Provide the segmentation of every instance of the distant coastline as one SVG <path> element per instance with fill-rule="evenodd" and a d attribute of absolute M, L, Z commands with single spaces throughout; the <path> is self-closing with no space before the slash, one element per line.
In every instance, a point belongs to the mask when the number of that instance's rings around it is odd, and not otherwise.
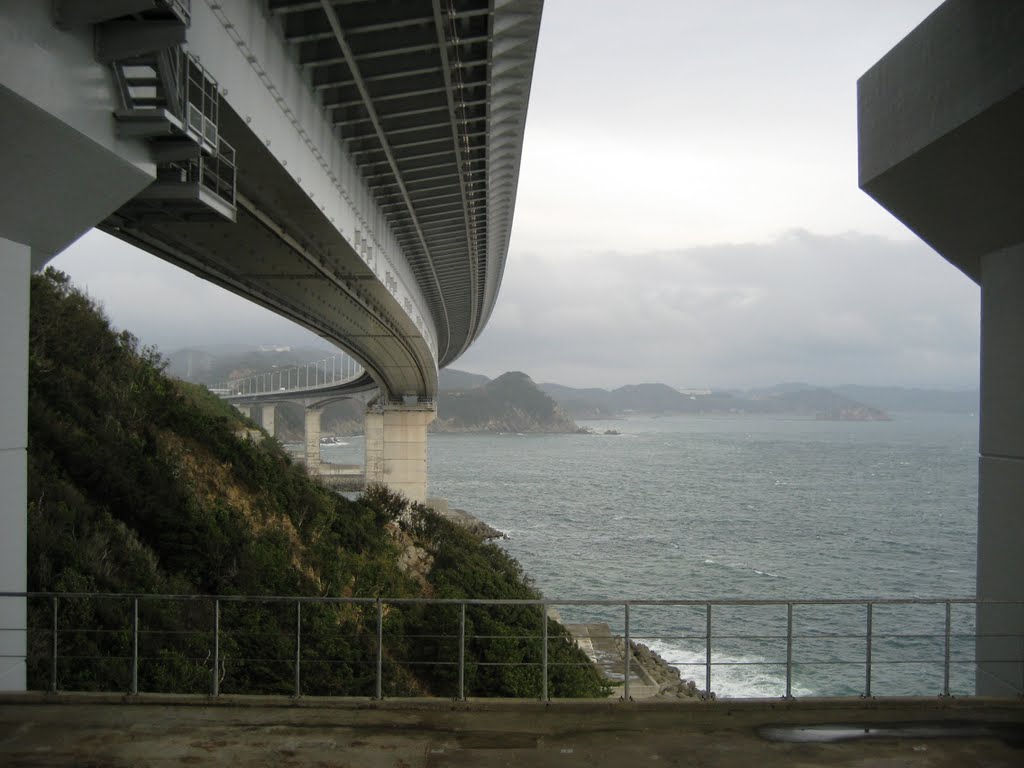
<path fill-rule="evenodd" d="M 614 389 L 570 387 L 554 383 L 536 383 L 524 372 L 509 372 L 492 379 L 484 375 L 446 368 L 439 373 L 438 412 L 430 432 L 468 434 L 578 434 L 592 431 L 576 420 L 615 420 L 635 415 L 783 415 L 820 421 L 877 422 L 892 420 L 892 413 L 916 412 L 977 413 L 980 394 L 975 390 L 950 391 L 916 388 L 852 385 L 826 387 L 792 382 L 745 390 L 676 388 L 660 383 L 631 384 Z M 288 366 L 301 366 L 324 356 L 322 349 L 265 348 L 257 350 L 222 352 L 184 349 L 169 356 L 168 371 L 188 381 L 208 384 Z M 363 433 L 363 405 L 350 399 L 331 403 L 323 412 L 321 426 L 323 436 L 349 436 Z M 305 429 L 302 408 L 298 403 L 283 402 L 277 405 L 276 432 L 285 441 L 301 440 Z"/>

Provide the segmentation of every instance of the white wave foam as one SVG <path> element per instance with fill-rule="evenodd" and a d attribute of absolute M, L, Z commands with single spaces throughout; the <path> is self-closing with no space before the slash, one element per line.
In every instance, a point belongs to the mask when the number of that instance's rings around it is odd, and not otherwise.
<path fill-rule="evenodd" d="M 711 558 L 703 558 L 703 564 L 708 565 L 712 565 L 727 569 L 745 571 L 750 571 L 757 575 L 772 578 L 780 578 L 779 574 L 774 573 L 769 571 L 751 567 L 745 563 L 741 562 L 737 563 L 720 562 Z"/>
<path fill-rule="evenodd" d="M 785 671 L 783 666 L 769 663 L 763 656 L 723 656 L 713 650 L 711 688 L 717 698 L 773 698 L 785 696 Z M 660 655 L 668 663 L 678 669 L 683 679 L 693 680 L 701 690 L 705 687 L 705 670 L 706 656 L 703 648 L 697 650 L 664 641 L 655 639 L 644 642 L 648 647 Z M 798 697 L 812 695 L 814 691 L 794 684 L 791 694 Z"/>

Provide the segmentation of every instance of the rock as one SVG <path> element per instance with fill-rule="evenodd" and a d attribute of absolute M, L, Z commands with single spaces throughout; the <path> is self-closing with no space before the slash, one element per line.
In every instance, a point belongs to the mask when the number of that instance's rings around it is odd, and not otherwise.
<path fill-rule="evenodd" d="M 509 538 L 505 534 L 482 521 L 478 518 L 464 510 L 452 508 L 444 512 L 443 516 L 468 530 L 471 533 L 484 540 L 501 539 L 505 539 Z"/>
<path fill-rule="evenodd" d="M 698 689 L 695 682 L 691 680 L 683 680 L 680 671 L 663 659 L 660 655 L 643 644 L 631 641 L 630 646 L 634 658 L 645 676 L 658 685 L 658 696 L 668 698 L 690 698 L 703 697 L 704 693 Z M 620 653 L 624 652 L 624 644 L 620 638 L 616 638 L 616 646 Z"/>

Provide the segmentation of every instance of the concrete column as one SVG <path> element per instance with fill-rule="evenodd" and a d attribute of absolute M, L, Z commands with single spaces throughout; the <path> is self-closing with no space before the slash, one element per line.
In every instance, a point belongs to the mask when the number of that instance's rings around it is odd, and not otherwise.
<path fill-rule="evenodd" d="M 275 414 L 276 404 L 272 403 L 262 405 L 261 420 L 261 425 L 264 429 L 271 437 L 275 437 Z"/>
<path fill-rule="evenodd" d="M 322 408 L 305 408 L 305 447 L 306 467 L 309 474 L 317 474 L 321 463 L 320 446 Z"/>
<path fill-rule="evenodd" d="M 981 277 L 981 401 L 977 566 L 977 595 L 981 599 L 1024 600 L 1024 300 L 1024 243 L 982 257 Z M 1017 696 L 1024 694 L 1024 605 L 980 606 L 977 615 L 977 656 L 981 662 L 977 670 L 976 691 L 978 695 Z M 984 635 L 1013 635 L 987 639 Z"/>
<path fill-rule="evenodd" d="M 0 237 L 0 363 L 2 370 L 0 377 L 0 531 L 0 591 L 23 592 L 27 590 L 27 427 L 29 308 L 31 264 L 31 248 Z M 24 598 L 0 598 L 0 691 L 24 691 L 26 684 L 26 602 Z"/>
<path fill-rule="evenodd" d="M 427 496 L 427 428 L 437 415 L 434 406 L 425 404 L 388 404 L 369 406 L 365 416 L 365 482 L 379 482 L 403 494 L 411 501 L 425 503 Z"/>

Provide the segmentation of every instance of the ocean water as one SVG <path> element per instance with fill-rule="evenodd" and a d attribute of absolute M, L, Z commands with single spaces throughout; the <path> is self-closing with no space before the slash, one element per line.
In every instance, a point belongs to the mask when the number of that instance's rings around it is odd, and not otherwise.
<path fill-rule="evenodd" d="M 503 543 L 549 599 L 562 600 L 835 599 L 965 597 L 974 595 L 977 474 L 977 417 L 964 415 L 896 414 L 892 422 L 833 422 L 753 416 L 639 416 L 607 422 L 583 422 L 598 431 L 617 429 L 621 435 L 431 435 L 429 447 L 431 494 L 472 513 L 509 535 Z M 715 606 L 712 610 L 712 688 L 718 696 L 776 696 L 785 692 L 787 607 Z M 796 605 L 793 610 L 794 695 L 852 695 L 865 691 L 867 614 L 865 605 Z M 945 606 L 876 606 L 872 609 L 872 694 L 937 694 L 943 687 Z M 705 688 L 707 608 L 633 605 L 630 609 L 630 631 Z M 952 607 L 951 684 L 954 694 L 973 691 L 973 607 Z M 606 621 L 620 634 L 624 628 L 623 607 L 559 606 L 566 621 Z M 363 442 L 355 437 L 347 445 L 324 449 L 327 460 L 360 461 Z"/>

